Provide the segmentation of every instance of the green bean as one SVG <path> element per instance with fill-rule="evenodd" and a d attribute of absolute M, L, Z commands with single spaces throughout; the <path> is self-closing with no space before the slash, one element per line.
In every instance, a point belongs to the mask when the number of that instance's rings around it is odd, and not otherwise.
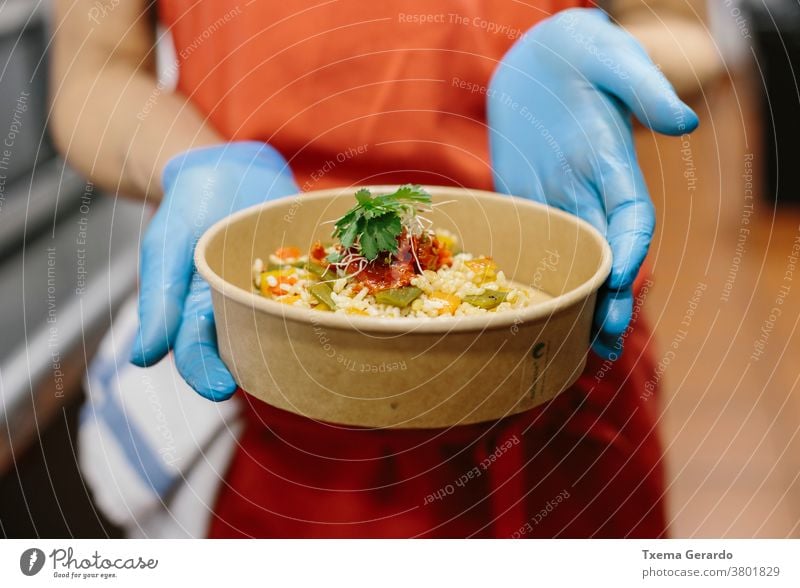
<path fill-rule="evenodd" d="M 331 310 L 335 310 L 336 306 L 332 296 L 332 289 L 329 283 L 325 282 L 318 282 L 308 287 L 309 292 L 318 300 L 322 303 L 326 304 Z"/>
<path fill-rule="evenodd" d="M 483 294 L 466 296 L 464 297 L 464 301 L 474 306 L 488 310 L 495 308 L 505 300 L 507 296 L 507 292 L 486 289 Z"/>
<path fill-rule="evenodd" d="M 420 288 L 409 286 L 410 287 L 393 288 L 380 291 L 375 294 L 376 302 L 402 308 L 406 307 L 423 293 Z"/>

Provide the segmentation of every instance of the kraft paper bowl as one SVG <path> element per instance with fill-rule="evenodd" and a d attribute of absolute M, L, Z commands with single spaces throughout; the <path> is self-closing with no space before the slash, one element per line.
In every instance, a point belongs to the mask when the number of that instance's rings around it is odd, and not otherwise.
<path fill-rule="evenodd" d="M 590 331 L 597 292 L 611 269 L 611 252 L 604 238 L 590 225 L 569 214 L 531 201 L 477 190 L 429 187 L 435 203 L 444 203 L 427 216 L 438 226 L 457 234 L 464 251 L 493 257 L 507 277 L 523 284 L 532 285 L 554 297 L 524 310 L 465 317 L 382 319 L 290 307 L 255 294 L 251 282 L 251 264 L 255 257 L 265 258 L 278 247 L 292 245 L 306 249 L 315 241 L 331 242 L 332 221 L 354 205 L 353 188 L 313 192 L 273 201 L 235 213 L 214 225 L 200 238 L 194 258 L 199 272 L 211 286 L 220 354 L 242 389 L 269 404 L 320 421 L 368 427 L 435 428 L 497 419 L 540 405 L 570 386 L 583 371 L 590 343 Z M 392 191 L 397 187 L 372 187 L 373 193 Z"/>

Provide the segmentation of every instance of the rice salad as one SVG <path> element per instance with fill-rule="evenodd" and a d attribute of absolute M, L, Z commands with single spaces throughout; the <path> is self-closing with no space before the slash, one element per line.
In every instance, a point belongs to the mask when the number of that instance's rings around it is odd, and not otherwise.
<path fill-rule="evenodd" d="M 491 257 L 462 252 L 454 234 L 441 229 L 433 230 L 423 213 L 432 208 L 430 195 L 419 186 L 405 185 L 392 194 L 375 196 L 363 189 L 356 193 L 357 205 L 336 222 L 332 237 L 339 240 L 330 244 L 314 243 L 306 254 L 294 246 L 280 247 L 265 259 L 256 258 L 252 265 L 252 281 L 257 293 L 281 303 L 321 311 L 385 318 L 413 317 L 422 318 L 475 315 L 521 309 L 536 301 L 539 293 L 509 280 Z"/>

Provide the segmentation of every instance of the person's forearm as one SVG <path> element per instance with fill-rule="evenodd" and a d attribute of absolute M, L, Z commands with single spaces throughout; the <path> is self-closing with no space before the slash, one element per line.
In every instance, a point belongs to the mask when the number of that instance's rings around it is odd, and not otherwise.
<path fill-rule="evenodd" d="M 59 131 L 56 135 L 58 145 L 71 164 L 102 188 L 140 197 L 160 197 L 160 176 L 164 165 L 170 157 L 191 147 L 222 142 L 221 138 L 186 101 L 180 94 L 158 93 L 154 78 L 123 67 L 108 66 L 94 77 L 75 78 L 61 91 L 63 95 L 58 98 L 55 115 Z"/>
<path fill-rule="evenodd" d="M 108 19 L 96 27 L 87 26 L 85 16 L 77 12 L 79 3 L 61 2 L 65 8 L 58 16 L 52 76 L 53 115 L 51 129 L 57 147 L 73 165 L 101 188 L 139 197 L 159 198 L 161 194 L 160 179 L 163 166 L 174 155 L 191 147 L 218 143 L 223 140 L 184 97 L 158 88 L 152 64 L 153 40 L 140 8 L 128 15 L 118 14 L 132 8 L 132 4 L 118 6 Z M 111 22 L 116 17 L 126 20 L 120 23 Z"/>
<path fill-rule="evenodd" d="M 704 22 L 705 13 L 704 0 L 611 0 L 608 10 L 616 22 L 634 36 L 644 46 L 653 62 L 657 64 L 679 93 L 685 97 L 697 92 L 707 83 L 716 77 L 721 71 L 721 62 L 710 31 Z"/>

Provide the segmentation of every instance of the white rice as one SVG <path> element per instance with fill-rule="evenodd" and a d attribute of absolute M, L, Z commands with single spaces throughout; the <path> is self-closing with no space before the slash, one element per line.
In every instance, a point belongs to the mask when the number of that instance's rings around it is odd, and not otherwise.
<path fill-rule="evenodd" d="M 434 292 L 454 294 L 462 300 L 453 314 L 457 316 L 474 315 L 520 309 L 550 296 L 510 281 L 500 269 L 490 281 L 481 283 L 482 277 L 478 275 L 464 263 L 477 258 L 467 252 L 454 255 L 452 266 L 440 268 L 437 272 L 427 270 L 411 279 L 411 284 L 421 289 L 423 293 L 408 306 L 403 308 L 378 303 L 363 285 L 343 277 L 331 281 L 332 295 L 336 308 L 333 312 L 348 314 L 365 314 L 369 316 L 385 318 L 404 317 L 432 318 L 442 316 L 451 316 L 448 301 L 433 296 Z M 298 307 L 313 308 L 319 305 L 319 301 L 306 289 L 318 281 L 314 275 L 303 269 L 296 269 L 293 275 L 298 279 L 295 284 L 281 283 L 280 288 L 285 294 L 271 297 L 276 301 L 288 303 Z M 493 309 L 484 309 L 463 301 L 463 297 L 484 294 L 486 290 L 506 291 L 506 299 Z M 253 262 L 254 284 L 257 290 L 262 276 L 259 272 L 256 280 L 256 268 L 264 269 L 263 260 L 257 259 Z M 274 276 L 268 275 L 265 280 L 272 288 L 279 283 Z M 282 261 L 276 258 L 272 263 L 278 263 Z M 440 313 L 445 307 L 449 310 Z"/>

